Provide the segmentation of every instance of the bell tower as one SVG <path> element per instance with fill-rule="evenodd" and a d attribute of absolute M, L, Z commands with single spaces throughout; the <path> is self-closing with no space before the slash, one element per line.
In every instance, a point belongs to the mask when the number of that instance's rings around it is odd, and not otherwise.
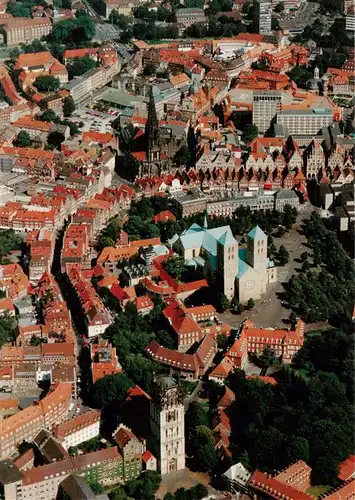
<path fill-rule="evenodd" d="M 158 447 L 157 452 L 158 458 L 159 470 L 162 475 L 180 470 L 185 468 L 185 435 L 184 412 L 184 407 L 182 395 L 178 384 L 175 379 L 169 376 L 161 376 L 156 379 L 154 393 L 151 401 L 150 410 L 151 432 L 158 442 Z"/>

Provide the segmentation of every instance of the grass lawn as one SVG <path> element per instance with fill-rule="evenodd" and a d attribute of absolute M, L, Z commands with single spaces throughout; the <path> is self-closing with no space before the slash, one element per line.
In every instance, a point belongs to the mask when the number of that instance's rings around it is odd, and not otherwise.
<path fill-rule="evenodd" d="M 318 486 L 314 486 L 308 489 L 307 492 L 307 493 L 316 497 L 318 497 L 325 493 L 329 488 L 329 486 L 325 485 L 320 485 Z"/>
<path fill-rule="evenodd" d="M 185 394 L 187 394 L 187 395 L 192 393 L 196 387 L 198 383 L 196 380 L 196 382 L 185 380 L 181 380 L 180 383 L 182 389 Z"/>

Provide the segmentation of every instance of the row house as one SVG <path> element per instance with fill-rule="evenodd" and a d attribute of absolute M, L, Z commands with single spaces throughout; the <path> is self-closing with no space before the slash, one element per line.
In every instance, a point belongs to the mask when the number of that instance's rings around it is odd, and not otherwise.
<path fill-rule="evenodd" d="M 69 264 L 66 269 L 68 277 L 79 301 L 80 302 L 85 323 L 88 337 L 91 338 L 102 334 L 113 321 L 113 319 L 110 313 L 104 306 L 101 300 L 97 294 L 90 281 L 82 277 L 82 269 L 81 265 Z"/>
<path fill-rule="evenodd" d="M 67 264 L 82 264 L 86 268 L 90 268 L 90 243 L 92 236 L 92 224 L 85 222 L 72 222 L 67 228 L 64 235 L 61 257 L 61 269 L 64 274 Z"/>
<path fill-rule="evenodd" d="M 56 238 L 56 232 L 45 229 L 42 229 L 31 232 L 26 238 L 27 252 L 29 260 L 29 277 L 31 284 L 36 284 L 38 282 L 45 272 L 50 272 L 52 264 Z"/>
<path fill-rule="evenodd" d="M 61 443 L 67 451 L 70 447 L 77 446 L 82 443 L 98 436 L 100 429 L 100 413 L 96 410 L 90 410 L 54 427 L 54 435 Z"/>
<path fill-rule="evenodd" d="M 13 300 L 25 298 L 28 293 L 29 282 L 28 278 L 19 264 L 4 264 L 0 266 L 0 290 L 6 293 L 4 294 Z"/>
<path fill-rule="evenodd" d="M 60 225 L 59 213 L 56 209 L 46 208 L 42 208 L 39 210 L 32 206 L 24 206 L 20 203 L 8 202 L 5 206 L 0 208 L 0 222 L 1 228 L 6 229 L 12 228 L 16 231 L 25 232 L 30 232 L 34 230 L 39 230 L 43 228 L 51 230 L 57 229 Z"/>
<path fill-rule="evenodd" d="M 310 144 L 306 148 L 303 153 L 304 167 L 304 172 L 307 178 L 316 178 L 318 173 L 326 164 L 325 154 L 320 144 L 316 141 L 312 140 Z"/>
<path fill-rule="evenodd" d="M 91 364 L 92 378 L 93 383 L 107 375 L 112 375 L 123 372 L 122 366 L 120 364 L 116 352 L 116 348 L 112 347 L 107 341 L 100 341 L 96 344 L 90 343 L 91 360 Z"/>
<path fill-rule="evenodd" d="M 42 324 L 35 324 L 37 325 L 32 325 L 19 327 L 19 331 L 18 335 L 16 339 L 16 344 L 18 347 L 25 346 L 29 346 L 32 338 L 35 337 L 44 341 L 50 342 L 49 335 L 49 331 L 48 327 Z"/>
<path fill-rule="evenodd" d="M 0 457 L 8 456 L 14 453 L 19 445 L 24 441 L 31 442 L 43 427 L 51 429 L 53 425 L 62 422 L 68 418 L 69 414 L 71 399 L 71 389 L 70 384 L 63 383 L 59 385 L 43 399 L 37 402 L 33 405 L 2 421 L 0 429 Z"/>

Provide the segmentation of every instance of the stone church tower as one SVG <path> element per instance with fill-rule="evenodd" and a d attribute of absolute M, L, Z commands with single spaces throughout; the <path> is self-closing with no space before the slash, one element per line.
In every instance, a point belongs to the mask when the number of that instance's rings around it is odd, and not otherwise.
<path fill-rule="evenodd" d="M 247 258 L 248 264 L 252 267 L 258 272 L 262 274 L 265 272 L 265 264 L 267 260 L 267 235 L 263 232 L 259 226 L 255 226 L 248 234 L 247 249 Z"/>
<path fill-rule="evenodd" d="M 151 89 L 148 107 L 148 115 L 145 130 L 146 149 L 148 166 L 150 171 L 152 164 L 156 163 L 160 163 L 160 155 L 161 145 L 159 129 L 159 122 L 157 117 L 154 99 L 153 94 L 153 90 Z M 152 173 L 149 171 L 149 175 Z"/>
<path fill-rule="evenodd" d="M 227 231 L 218 238 L 217 243 L 217 271 L 223 280 L 223 292 L 229 300 L 232 300 L 235 295 L 235 283 L 238 272 L 238 243 L 230 231 Z M 205 222 L 205 226 L 207 227 L 207 222 Z"/>
<path fill-rule="evenodd" d="M 177 383 L 172 377 L 162 376 L 157 378 L 155 384 L 155 388 L 150 407 L 151 432 L 158 442 L 158 448 L 157 453 L 158 457 L 159 470 L 162 475 L 180 470 L 185 468 L 185 441 L 184 418 L 184 407 L 181 393 Z"/>

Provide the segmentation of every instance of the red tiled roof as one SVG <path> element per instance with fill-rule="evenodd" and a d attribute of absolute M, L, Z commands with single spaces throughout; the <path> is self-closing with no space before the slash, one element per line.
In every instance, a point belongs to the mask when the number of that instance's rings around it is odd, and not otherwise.
<path fill-rule="evenodd" d="M 324 500 L 351 500 L 354 498 L 355 484 L 355 479 L 352 479 L 332 493 L 324 497 Z"/>
<path fill-rule="evenodd" d="M 289 500 L 314 500 L 315 497 L 299 491 L 292 487 L 282 483 L 270 476 L 257 470 L 256 470 L 251 477 L 249 481 L 249 485 L 254 488 L 258 491 L 266 492 L 271 498 L 277 499 L 281 499 L 286 498 Z"/>
<path fill-rule="evenodd" d="M 146 450 L 142 456 L 143 463 L 144 462 L 148 462 L 150 459 L 155 458 L 151 453 L 149 450 Z"/>
<path fill-rule="evenodd" d="M 355 455 L 350 455 L 347 459 L 342 462 L 339 467 L 339 471 L 338 478 L 343 481 L 346 481 L 351 478 L 355 475 Z"/>
<path fill-rule="evenodd" d="M 96 410 L 91 410 L 75 417 L 70 420 L 63 423 L 55 427 L 55 436 L 63 438 L 77 431 L 93 424 L 100 421 L 100 413 Z"/>

